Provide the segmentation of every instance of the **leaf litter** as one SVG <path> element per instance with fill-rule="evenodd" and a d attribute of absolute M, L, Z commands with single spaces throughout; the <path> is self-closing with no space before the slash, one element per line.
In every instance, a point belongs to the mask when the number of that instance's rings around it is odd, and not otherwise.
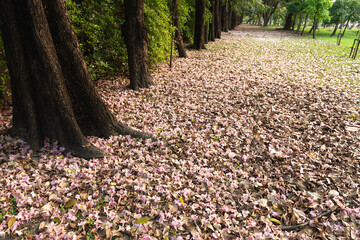
<path fill-rule="evenodd" d="M 123 88 L 123 80 L 98 82 L 98 89 L 118 119 L 131 126 L 156 135 L 156 141 L 134 139 L 127 136 L 115 136 L 108 139 L 88 137 L 94 145 L 109 152 L 112 156 L 88 161 L 71 156 L 55 143 L 47 142 L 40 153 L 33 153 L 24 141 L 0 135 L 0 156 L 2 170 L 0 174 L 0 238 L 55 239 L 178 239 L 360 239 L 360 213 L 359 167 L 360 153 L 360 124 L 359 71 L 354 71 L 360 60 L 347 60 L 345 49 L 317 41 L 299 39 L 289 34 L 277 31 L 264 31 L 243 27 L 222 35 L 222 39 L 207 45 L 207 51 L 190 51 L 188 59 L 175 59 L 172 70 L 162 64 L 152 73 L 156 86 L 136 92 Z M 0 118 L 2 128 L 10 126 L 12 108 L 2 111 Z"/>

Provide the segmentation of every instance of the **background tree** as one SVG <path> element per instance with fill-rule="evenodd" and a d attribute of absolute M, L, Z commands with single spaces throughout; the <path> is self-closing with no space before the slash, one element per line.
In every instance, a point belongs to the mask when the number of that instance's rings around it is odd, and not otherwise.
<path fill-rule="evenodd" d="M 180 25 L 180 19 L 179 15 L 178 4 L 177 0 L 172 0 L 172 4 L 173 10 L 172 8 L 173 14 L 173 24 L 175 27 L 175 37 L 176 45 L 179 55 L 179 57 L 187 57 L 186 51 L 184 46 L 181 28 Z"/>
<path fill-rule="evenodd" d="M 351 21 L 357 21 L 360 15 L 360 1 L 358 0 L 345 0 L 339 5 L 341 5 L 341 9 L 340 11 L 342 14 L 340 18 L 342 19 L 341 25 L 345 27 L 341 28 L 340 32 L 338 36 L 338 45 L 340 45 L 342 37 L 343 37 L 350 22 Z"/>
<path fill-rule="evenodd" d="M 221 38 L 221 22 L 222 4 L 222 0 L 215 0 L 215 15 L 214 19 L 215 29 L 215 38 Z"/>
<path fill-rule="evenodd" d="M 329 9 L 331 5 L 331 4 L 330 0 L 307 0 L 306 2 L 306 6 L 305 10 L 313 20 L 313 24 L 312 28 L 313 32 L 313 39 L 315 39 L 315 34 L 317 27 L 321 20 L 329 16 L 328 8 Z"/>
<path fill-rule="evenodd" d="M 118 122 L 106 106 L 96 91 L 88 73 L 66 10 L 65 2 L 61 0 L 46 1 L 36 0 L 26 0 L 22 1 L 2 0 L 0 4 L 0 28 L 5 48 L 8 67 L 11 79 L 13 115 L 11 134 L 25 139 L 35 151 L 42 147 L 45 138 L 57 140 L 76 156 L 87 158 L 100 157 L 105 154 L 90 144 L 84 136 L 88 135 L 106 137 L 117 134 L 127 134 L 137 137 L 147 138 L 149 135 L 135 131 Z"/>
<path fill-rule="evenodd" d="M 130 78 L 130 88 L 136 90 L 140 88 L 147 88 L 153 84 L 151 78 L 149 69 L 148 46 L 147 38 L 148 30 L 144 22 L 144 0 L 124 0 L 125 12 L 125 21 L 123 24 L 122 29 L 128 54 L 128 59 Z"/>
<path fill-rule="evenodd" d="M 198 50 L 206 48 L 205 47 L 205 33 L 204 35 L 205 27 L 205 8 L 206 0 L 196 0 L 196 11 L 195 24 L 194 43 L 194 48 Z"/>

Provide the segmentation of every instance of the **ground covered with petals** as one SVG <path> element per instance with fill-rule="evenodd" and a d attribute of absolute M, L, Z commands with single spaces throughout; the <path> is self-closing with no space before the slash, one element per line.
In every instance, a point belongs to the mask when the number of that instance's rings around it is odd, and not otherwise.
<path fill-rule="evenodd" d="M 33 153 L 24 141 L 0 135 L 0 238 L 53 239 L 278 239 L 360 239 L 360 174 L 359 170 L 360 152 L 360 70 L 360 61 L 347 59 L 348 49 L 312 40 L 303 40 L 285 32 L 242 28 L 223 34 L 222 39 L 207 45 L 207 50 L 190 51 L 188 59 L 175 59 L 171 71 L 166 65 L 160 66 L 153 72 L 155 87 L 137 92 L 125 89 L 120 81 L 103 81 L 98 84 L 98 89 L 119 120 L 135 128 L 154 134 L 158 140 L 139 140 L 124 136 L 115 136 L 109 139 L 89 138 L 94 145 L 111 153 L 109 157 L 87 161 L 67 154 L 54 143 L 47 143 L 40 153 Z M 1 128 L 10 127 L 11 109 L 3 109 L 0 118 Z M 286 231 L 285 226 L 294 226 Z"/>

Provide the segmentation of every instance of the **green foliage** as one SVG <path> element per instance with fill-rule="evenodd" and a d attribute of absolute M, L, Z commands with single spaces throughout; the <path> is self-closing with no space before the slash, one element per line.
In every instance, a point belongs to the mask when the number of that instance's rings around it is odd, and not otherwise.
<path fill-rule="evenodd" d="M 168 4 L 168 0 L 145 0 L 145 23 L 149 29 L 148 38 L 148 48 L 150 65 L 153 65 L 162 62 L 166 60 L 170 54 L 171 42 L 172 34 L 174 30 L 172 24 L 171 11 Z"/>
<path fill-rule="evenodd" d="M 181 29 L 183 33 L 184 41 L 189 42 L 187 43 L 192 43 L 195 30 L 195 0 L 178 0 L 179 9 L 180 21 Z"/>
<path fill-rule="evenodd" d="M 81 47 L 89 71 L 93 79 L 97 79 L 103 77 L 113 76 L 127 69 L 127 56 L 125 44 L 122 37 L 121 26 L 123 22 L 123 14 L 121 10 L 122 1 L 108 0 L 109 1 L 91 0 L 86 0 L 80 1 L 72 0 L 68 0 L 67 3 L 69 14 Z"/>

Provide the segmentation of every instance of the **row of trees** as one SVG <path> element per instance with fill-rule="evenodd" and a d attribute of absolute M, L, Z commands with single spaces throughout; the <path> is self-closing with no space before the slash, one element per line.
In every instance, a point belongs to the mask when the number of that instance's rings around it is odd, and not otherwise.
<path fill-rule="evenodd" d="M 80 18 L 84 10 L 79 10 L 87 4 L 104 4 L 104 1 L 87 0 L 67 1 L 68 7 L 64 0 L 25 0 L 21 1 L 3 0 L 0 3 L 0 27 L 11 83 L 13 115 L 11 134 L 23 138 L 36 150 L 41 148 L 45 138 L 57 140 L 75 155 L 85 158 L 102 157 L 105 153 L 90 144 L 85 136 L 92 136 L 107 137 L 120 134 L 141 138 L 153 138 L 149 134 L 137 131 L 117 121 L 97 92 L 87 68 L 83 56 L 99 57 L 99 46 L 103 46 L 102 51 L 110 50 L 111 44 L 105 46 L 101 38 L 96 39 L 96 26 L 93 32 L 88 32 L 89 28 L 79 29 L 89 23 L 91 18 L 96 18 L 97 11 L 93 11 L 91 16 Z M 111 24 L 107 26 L 110 33 L 112 27 L 121 29 L 121 35 L 113 36 L 118 40 L 122 40 L 126 48 L 130 81 L 130 87 L 134 89 L 149 87 L 152 83 L 149 71 L 149 42 L 155 44 L 153 29 L 146 26 L 146 15 L 151 9 L 146 10 L 145 0 L 134 0 L 114 1 L 108 0 L 106 6 L 111 13 L 107 15 Z M 241 19 L 235 11 L 229 0 L 197 0 L 188 5 L 188 13 L 193 7 L 195 12 L 193 22 L 194 26 L 193 47 L 200 50 L 205 47 L 206 41 L 220 38 L 221 30 L 226 31 L 230 28 L 235 26 L 237 21 Z M 182 45 L 182 21 L 177 0 L 165 1 L 171 9 L 170 24 L 175 26 L 168 31 L 175 32 L 177 46 L 180 57 L 186 57 L 185 49 Z M 158 18 L 165 17 L 157 21 L 161 23 L 168 20 L 168 15 L 162 15 L 158 13 Z M 69 16 L 67 9 L 78 12 Z M 79 24 L 78 29 L 74 31 L 72 24 Z M 109 44 L 113 41 L 105 38 Z"/>
<path fill-rule="evenodd" d="M 340 36 L 343 36 L 350 22 L 360 22 L 360 0 L 336 0 L 335 2 L 330 0 L 259 0 L 245 6 L 244 12 L 248 17 L 248 21 L 260 25 L 266 26 L 271 23 L 274 24 L 283 24 L 285 30 L 295 30 L 303 34 L 306 26 L 310 24 L 312 27 L 309 33 L 313 33 L 313 38 L 315 38 L 315 31 L 312 29 L 317 29 L 320 23 L 327 24 L 333 24 L 335 27 L 332 36 L 335 36 L 337 29 L 343 29 Z"/>

